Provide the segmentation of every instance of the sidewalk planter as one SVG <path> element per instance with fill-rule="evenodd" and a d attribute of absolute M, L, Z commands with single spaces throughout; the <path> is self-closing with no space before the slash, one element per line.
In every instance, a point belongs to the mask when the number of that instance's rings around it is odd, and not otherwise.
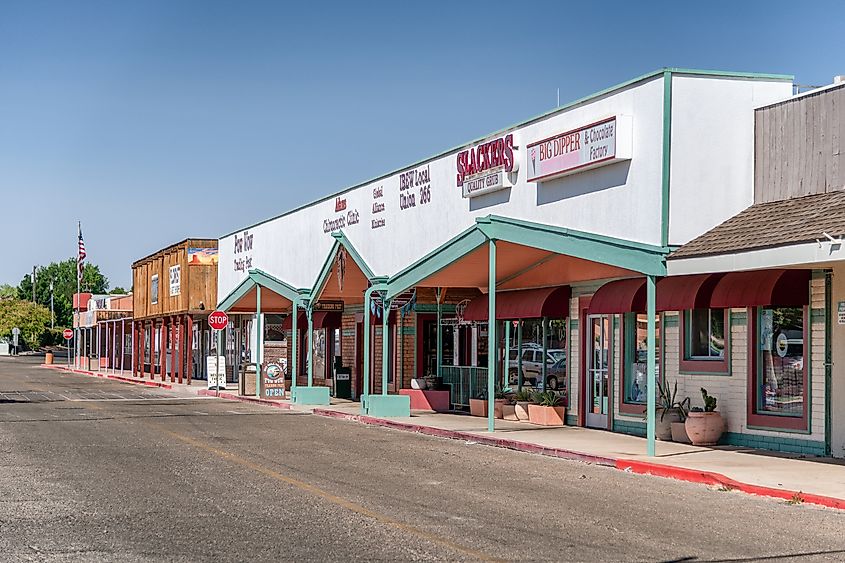
<path fill-rule="evenodd" d="M 482 417 L 487 416 L 487 399 L 470 399 L 469 401 L 470 411 L 471 416 L 477 416 Z"/>
<path fill-rule="evenodd" d="M 515 409 L 516 409 L 516 405 L 510 404 L 506 404 L 502 406 L 503 420 L 514 421 L 520 420 L 517 417 Z"/>
<path fill-rule="evenodd" d="M 504 415 L 503 414 L 503 407 L 509 402 L 505 399 L 494 399 L 494 418 L 499 419 L 503 419 Z"/>
<path fill-rule="evenodd" d="M 672 431 L 672 423 L 676 423 L 681 421 L 681 416 L 679 410 L 676 408 L 672 408 L 665 411 L 659 411 L 656 419 L 655 430 L 656 439 L 663 441 L 669 441 L 673 440 Z"/>
<path fill-rule="evenodd" d="M 528 401 L 517 401 L 515 405 L 515 413 L 517 420 L 522 421 L 529 422 L 529 410 L 528 410 L 530 402 Z"/>
<path fill-rule="evenodd" d="M 693 445 L 701 446 L 716 445 L 723 432 L 724 426 L 724 422 L 719 412 L 693 412 L 689 413 L 685 423 L 685 429 Z"/>
<path fill-rule="evenodd" d="M 681 443 L 690 444 L 691 442 L 686 430 L 685 422 L 671 422 L 671 438 L 673 442 Z"/>
<path fill-rule="evenodd" d="M 528 404 L 529 421 L 534 424 L 545 426 L 564 426 L 565 416 L 565 406 L 557 406 L 553 407 L 534 404 Z"/>
<path fill-rule="evenodd" d="M 54 354 L 51 352 L 47 352 L 45 355 L 45 364 L 48 365 L 52 365 L 54 362 Z"/>

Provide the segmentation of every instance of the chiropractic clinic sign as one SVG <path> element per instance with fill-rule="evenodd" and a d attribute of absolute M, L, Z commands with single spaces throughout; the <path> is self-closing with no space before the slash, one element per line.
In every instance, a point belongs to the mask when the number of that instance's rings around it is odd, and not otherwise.
<path fill-rule="evenodd" d="M 513 134 L 508 134 L 503 137 L 483 143 L 457 154 L 457 186 L 462 188 L 463 198 L 469 198 L 514 186 L 512 176 L 518 172 L 518 154 L 515 149 Z"/>
<path fill-rule="evenodd" d="M 570 174 L 603 165 L 631 158 L 631 121 L 629 116 L 616 116 L 527 145 L 527 153 L 528 181 L 541 181 Z"/>

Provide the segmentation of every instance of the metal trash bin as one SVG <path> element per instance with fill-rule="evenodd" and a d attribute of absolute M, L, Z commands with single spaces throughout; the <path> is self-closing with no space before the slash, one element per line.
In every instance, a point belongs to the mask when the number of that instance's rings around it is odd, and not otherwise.
<path fill-rule="evenodd" d="M 334 389 L 336 398 L 347 399 L 352 399 L 351 368 L 342 366 L 335 369 L 335 382 Z"/>

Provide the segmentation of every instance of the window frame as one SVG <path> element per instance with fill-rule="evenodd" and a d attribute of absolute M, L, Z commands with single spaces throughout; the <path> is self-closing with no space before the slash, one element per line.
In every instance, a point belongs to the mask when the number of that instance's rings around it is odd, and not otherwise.
<path fill-rule="evenodd" d="M 688 342 L 687 338 L 688 322 L 691 318 L 692 310 L 679 311 L 679 329 L 680 340 L 679 371 L 680 375 L 731 375 L 731 321 L 730 308 L 723 308 L 724 319 L 723 323 L 725 334 L 725 350 L 722 358 L 709 358 L 699 357 L 691 358 L 688 352 Z M 708 307 L 709 312 L 715 309 Z"/>
<path fill-rule="evenodd" d="M 621 326 L 621 354 L 622 358 L 621 379 L 619 390 L 619 396 L 618 409 L 621 414 L 646 416 L 647 404 L 627 402 L 625 391 L 628 377 L 633 376 L 632 367 L 635 350 L 636 337 L 632 338 L 633 329 L 629 333 L 629 328 L 634 327 L 631 320 L 635 320 L 638 313 L 631 312 L 621 314 L 622 319 Z M 664 361 L 665 315 L 657 312 L 656 318 L 658 325 L 657 329 L 659 345 L 656 351 L 656 364 L 658 368 L 658 381 L 665 376 Z"/>
<path fill-rule="evenodd" d="M 160 286 L 160 279 L 158 274 L 152 274 L 150 278 L 150 303 L 154 305 L 158 304 L 159 300 Z M 155 287 L 155 292 L 153 292 L 153 287 Z"/>
<path fill-rule="evenodd" d="M 761 307 L 748 308 L 749 327 L 748 350 L 748 362 L 749 368 L 747 394 L 747 424 L 750 428 L 771 429 L 809 434 L 811 430 L 810 423 L 811 394 L 810 365 L 812 354 L 812 345 L 810 337 L 810 309 L 809 305 L 803 305 L 803 346 L 804 350 L 803 375 L 803 412 L 801 417 L 797 417 L 779 414 L 757 413 L 760 373 L 761 367 L 759 346 L 760 330 L 760 316 L 764 308 L 778 308 L 777 306 Z"/>

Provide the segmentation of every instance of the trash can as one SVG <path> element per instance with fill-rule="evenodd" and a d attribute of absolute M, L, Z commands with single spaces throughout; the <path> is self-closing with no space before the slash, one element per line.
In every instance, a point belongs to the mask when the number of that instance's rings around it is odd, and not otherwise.
<path fill-rule="evenodd" d="M 335 397 L 343 399 L 352 399 L 351 372 L 351 368 L 342 366 L 335 369 Z"/>

